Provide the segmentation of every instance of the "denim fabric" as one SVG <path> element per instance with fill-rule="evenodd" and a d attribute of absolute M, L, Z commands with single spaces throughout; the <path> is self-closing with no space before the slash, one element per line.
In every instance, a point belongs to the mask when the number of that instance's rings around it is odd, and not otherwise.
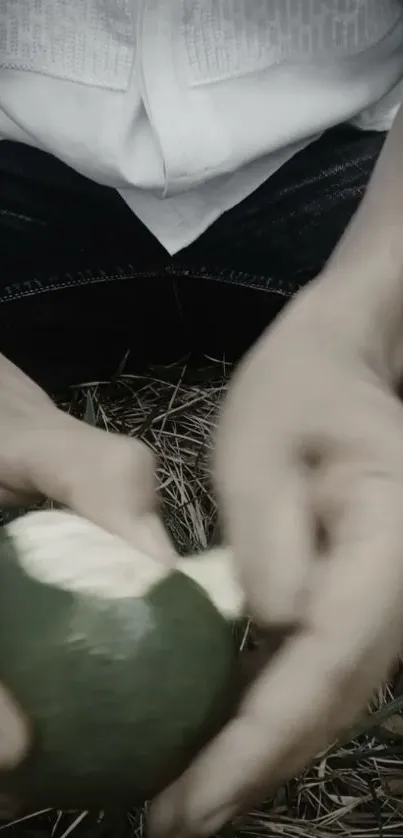
<path fill-rule="evenodd" d="M 238 358 L 298 288 L 318 274 L 357 206 L 384 140 L 384 134 L 359 132 L 349 127 L 333 130 L 298 155 L 241 204 L 220 218 L 198 241 L 171 258 L 113 191 L 88 181 L 47 154 L 16 143 L 0 142 L 0 349 L 46 387 L 62 387 L 67 384 L 110 375 L 127 354 L 127 369 L 140 369 L 146 362 L 167 363 L 186 353 Z"/>

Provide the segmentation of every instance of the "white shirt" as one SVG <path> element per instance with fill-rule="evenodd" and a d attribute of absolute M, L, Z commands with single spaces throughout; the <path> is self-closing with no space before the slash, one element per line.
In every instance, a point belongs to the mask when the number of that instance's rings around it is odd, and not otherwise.
<path fill-rule="evenodd" d="M 331 126 L 351 119 L 362 127 L 389 128 L 403 93 L 403 3 L 399 0 L 0 0 L 0 137 L 17 140 L 47 150 L 84 175 L 118 190 L 126 202 L 171 254 L 195 240 L 221 214 L 246 197 L 297 152 Z"/>

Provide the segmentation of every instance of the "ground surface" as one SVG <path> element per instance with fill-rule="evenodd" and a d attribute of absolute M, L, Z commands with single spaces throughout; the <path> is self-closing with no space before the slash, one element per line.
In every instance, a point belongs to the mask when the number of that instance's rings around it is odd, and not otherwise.
<path fill-rule="evenodd" d="M 99 426 L 142 437 L 158 454 L 160 486 L 164 502 L 165 520 L 181 552 L 203 549 L 217 536 L 217 516 L 209 479 L 208 462 L 217 409 L 224 393 L 229 371 L 225 365 L 207 361 L 201 370 L 191 371 L 186 362 L 167 369 L 150 370 L 148 377 L 122 376 L 111 382 L 86 383 L 70 392 L 62 401 L 67 409 Z M 305 774 L 280 789 L 275 799 L 239 820 L 229 831 L 235 836 L 269 836 L 276 838 L 327 838 L 346 836 L 354 838 L 403 838 L 403 751 L 402 680 L 399 676 L 393 685 L 384 689 L 376 698 L 371 717 L 351 742 L 333 748 L 314 763 Z M 0 822 L 0 832 L 19 838 L 66 838 L 71 834 L 76 838 L 123 838 L 142 835 L 145 830 L 144 811 L 117 816 L 113 813 L 66 813 L 45 811 L 32 814 L 23 820 Z"/>

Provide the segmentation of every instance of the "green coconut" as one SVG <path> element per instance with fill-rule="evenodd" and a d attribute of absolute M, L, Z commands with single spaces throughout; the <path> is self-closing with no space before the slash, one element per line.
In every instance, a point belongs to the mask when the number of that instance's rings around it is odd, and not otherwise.
<path fill-rule="evenodd" d="M 0 729 L 0 786 L 3 792 L 22 802 L 63 808 L 129 806 L 152 797 L 182 772 L 195 752 L 221 726 L 230 709 L 236 655 L 231 622 L 243 605 L 223 550 L 200 558 L 182 560 L 171 571 L 116 537 L 71 513 L 50 511 L 29 514 L 0 530 L 0 682 L 3 686 L 3 733 Z M 19 733 L 28 740 L 20 749 L 15 746 Z M 4 703 L 13 708 L 8 721 Z"/>

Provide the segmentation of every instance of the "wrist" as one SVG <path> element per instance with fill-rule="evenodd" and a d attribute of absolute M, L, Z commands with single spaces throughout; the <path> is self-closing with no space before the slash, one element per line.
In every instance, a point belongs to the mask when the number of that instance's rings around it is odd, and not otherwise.
<path fill-rule="evenodd" d="M 321 275 L 321 286 L 331 294 L 331 305 L 340 310 L 344 330 L 349 320 L 358 340 L 363 340 L 365 348 L 384 365 L 386 374 L 394 378 L 399 377 L 403 370 L 403 167 L 403 105 L 395 120 L 376 165 L 361 203 L 330 258 Z"/>

